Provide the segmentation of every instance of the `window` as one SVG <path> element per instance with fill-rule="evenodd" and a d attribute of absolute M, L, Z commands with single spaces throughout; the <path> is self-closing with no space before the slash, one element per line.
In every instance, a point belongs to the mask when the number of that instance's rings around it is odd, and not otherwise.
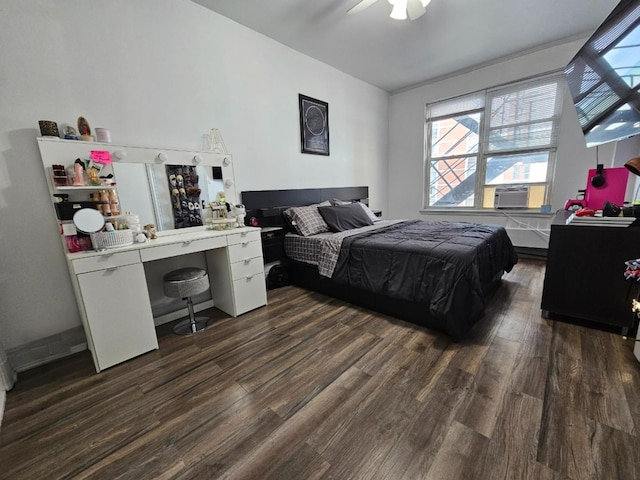
<path fill-rule="evenodd" d="M 496 188 L 500 186 L 525 185 L 529 187 L 528 208 L 537 208 L 546 203 L 555 157 L 561 102 L 560 86 L 563 76 L 554 75 L 521 82 L 427 105 L 426 114 L 425 208 L 453 207 L 480 208 L 493 208 Z"/>

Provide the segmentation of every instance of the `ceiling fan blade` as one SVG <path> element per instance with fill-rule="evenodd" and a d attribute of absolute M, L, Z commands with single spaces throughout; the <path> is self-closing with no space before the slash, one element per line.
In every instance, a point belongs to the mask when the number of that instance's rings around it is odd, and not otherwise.
<path fill-rule="evenodd" d="M 426 8 L 423 4 L 422 0 L 409 0 L 407 5 L 407 9 L 408 15 L 411 20 L 415 20 L 421 16 L 426 12 Z"/>
<path fill-rule="evenodd" d="M 347 14 L 354 14 L 359 12 L 367 8 L 376 2 L 378 0 L 361 0 L 360 2 L 353 7 L 347 11 Z"/>

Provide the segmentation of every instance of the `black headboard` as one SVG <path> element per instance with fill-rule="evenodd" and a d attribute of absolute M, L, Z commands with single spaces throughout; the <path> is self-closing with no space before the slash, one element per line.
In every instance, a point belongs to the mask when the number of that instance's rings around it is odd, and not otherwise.
<path fill-rule="evenodd" d="M 247 211 L 245 221 L 247 225 L 257 224 L 259 226 L 279 226 L 285 224 L 281 212 L 292 206 L 304 206 L 336 198 L 345 201 L 361 201 L 368 204 L 368 186 L 346 187 L 303 189 L 277 190 L 247 191 L 241 192 L 241 200 Z M 253 218 L 255 222 L 251 223 Z"/>

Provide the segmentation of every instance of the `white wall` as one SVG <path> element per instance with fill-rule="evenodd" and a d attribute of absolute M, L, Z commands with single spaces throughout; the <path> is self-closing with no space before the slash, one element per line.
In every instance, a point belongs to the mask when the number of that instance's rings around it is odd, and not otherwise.
<path fill-rule="evenodd" d="M 421 213 L 423 194 L 424 126 L 425 104 L 561 69 L 566 65 L 584 43 L 586 39 L 567 43 L 513 58 L 463 74 L 390 96 L 389 208 L 388 215 L 395 218 L 450 219 L 508 224 L 515 224 L 502 214 L 494 215 L 430 214 Z M 568 88 L 565 88 L 563 110 L 560 126 L 556 165 L 552 191 L 552 211 L 563 208 L 566 200 L 574 197 L 579 189 L 585 189 L 588 170 L 596 166 L 596 148 L 587 149 Z M 637 137 L 628 141 L 599 146 L 598 159 L 607 167 L 623 165 L 631 151 L 640 152 Z M 546 249 L 549 237 L 534 231 L 529 235 L 511 236 L 516 245 Z M 510 211 L 508 215 L 535 227 L 545 228 L 549 222 L 549 216 L 522 215 Z"/>
<path fill-rule="evenodd" d="M 39 119 L 75 124 L 78 115 L 85 115 L 92 127 L 109 127 L 113 142 L 183 148 L 201 148 L 203 134 L 218 127 L 234 160 L 237 190 L 369 185 L 372 207 L 386 209 L 386 182 L 388 142 L 388 94 L 299 53 L 186 0 L 119 0 L 81 2 L 69 0 L 3 0 L 0 10 L 0 215 L 2 226 L 0 233 L 0 325 L 6 337 L 1 340 L 10 349 L 81 325 L 79 319 L 36 144 Z M 300 93 L 329 102 L 331 153 L 329 157 L 300 154 L 297 98 Z"/>

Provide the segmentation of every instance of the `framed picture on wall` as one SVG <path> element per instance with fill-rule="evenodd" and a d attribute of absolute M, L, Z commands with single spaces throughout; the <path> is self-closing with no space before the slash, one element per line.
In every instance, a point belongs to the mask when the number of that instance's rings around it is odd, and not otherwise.
<path fill-rule="evenodd" d="M 302 153 L 322 155 L 329 156 L 329 128 L 328 103 L 299 94 L 300 136 L 301 134 L 301 149 Z"/>

